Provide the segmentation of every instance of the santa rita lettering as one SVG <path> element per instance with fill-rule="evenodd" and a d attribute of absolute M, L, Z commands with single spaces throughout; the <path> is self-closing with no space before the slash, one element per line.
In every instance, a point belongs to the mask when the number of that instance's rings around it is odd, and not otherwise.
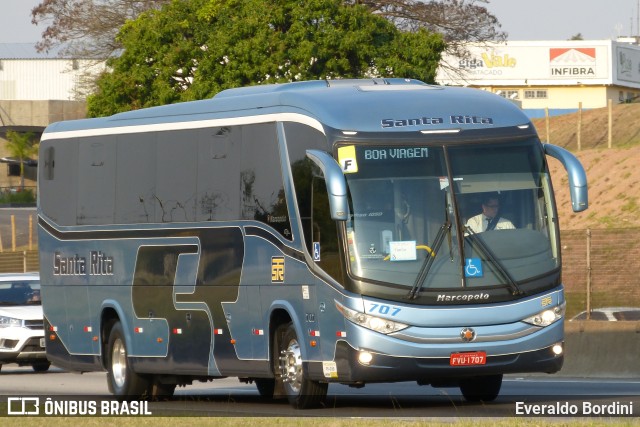
<path fill-rule="evenodd" d="M 397 128 L 423 126 L 439 125 L 444 124 L 445 120 L 441 117 L 421 117 L 421 118 L 381 119 L 381 127 L 386 129 L 391 128 Z M 473 115 L 449 115 L 449 124 L 461 124 L 463 125 L 470 124 L 493 125 L 494 121 L 493 118 Z"/>
<path fill-rule="evenodd" d="M 54 253 L 53 266 L 53 274 L 65 276 L 98 275 L 113 275 L 114 271 L 114 260 L 112 256 L 108 256 L 104 253 L 100 251 L 90 251 L 88 259 L 77 254 L 69 256 L 64 256 L 57 252 Z"/>

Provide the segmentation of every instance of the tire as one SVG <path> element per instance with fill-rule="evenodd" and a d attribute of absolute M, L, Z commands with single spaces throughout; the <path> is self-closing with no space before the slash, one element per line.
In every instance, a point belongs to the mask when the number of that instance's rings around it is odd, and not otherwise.
<path fill-rule="evenodd" d="M 32 367 L 33 371 L 38 372 L 47 372 L 50 367 L 51 363 L 49 362 L 40 362 L 32 365 Z"/>
<path fill-rule="evenodd" d="M 319 406 L 324 400 L 326 396 L 328 387 L 328 383 L 322 383 L 317 381 L 309 380 L 302 361 L 302 356 L 298 339 L 293 325 L 290 323 L 279 327 L 275 335 L 276 342 L 275 348 L 278 348 L 279 352 L 278 366 L 279 368 L 278 377 L 282 380 L 285 394 L 291 405 L 296 409 L 306 409 Z"/>
<path fill-rule="evenodd" d="M 265 399 L 271 399 L 274 397 L 274 393 L 276 384 L 276 379 L 271 379 L 258 378 L 254 380 L 258 391 L 261 397 Z"/>
<path fill-rule="evenodd" d="M 134 372 L 129 364 L 127 347 L 122 327 L 120 322 L 115 322 L 109 334 L 109 338 L 107 348 L 107 379 L 110 392 L 116 396 L 123 399 L 139 399 L 143 397 L 148 397 L 148 392 L 150 385 L 148 380 L 144 377 Z"/>
<path fill-rule="evenodd" d="M 163 401 L 171 399 L 175 392 L 176 384 L 164 384 L 157 382 L 153 382 L 149 389 L 149 397 L 154 400 Z"/>
<path fill-rule="evenodd" d="M 495 400 L 499 394 L 501 387 L 503 376 L 503 374 L 496 375 L 475 377 L 461 380 L 459 384 L 461 392 L 467 401 L 472 402 L 489 402 Z"/>

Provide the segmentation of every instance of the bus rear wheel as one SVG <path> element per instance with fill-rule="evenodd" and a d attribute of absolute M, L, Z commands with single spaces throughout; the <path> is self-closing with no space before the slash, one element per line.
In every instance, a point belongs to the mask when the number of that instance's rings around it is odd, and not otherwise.
<path fill-rule="evenodd" d="M 316 407 L 322 403 L 327 394 L 328 384 L 308 379 L 302 361 L 302 356 L 299 342 L 293 325 L 290 323 L 279 327 L 276 337 L 279 337 L 277 347 L 279 350 L 279 376 L 283 383 L 285 393 L 291 405 L 297 409 L 305 409 Z"/>
<path fill-rule="evenodd" d="M 482 376 L 464 379 L 460 381 L 459 385 L 461 392 L 467 401 L 472 402 L 480 402 L 478 401 L 489 402 L 495 400 L 500 392 L 503 377 L 502 373 L 497 375 Z"/>
<path fill-rule="evenodd" d="M 144 377 L 134 372 L 129 364 L 127 348 L 122 327 L 120 322 L 115 322 L 112 327 L 109 336 L 108 344 L 106 350 L 108 359 L 107 362 L 107 376 L 109 391 L 116 396 L 126 399 L 128 398 L 132 399 L 139 398 L 147 394 L 149 387 L 149 381 Z"/>
<path fill-rule="evenodd" d="M 51 365 L 50 362 L 37 362 L 39 363 L 34 363 L 32 366 L 33 371 L 36 372 L 45 372 L 49 369 Z"/>

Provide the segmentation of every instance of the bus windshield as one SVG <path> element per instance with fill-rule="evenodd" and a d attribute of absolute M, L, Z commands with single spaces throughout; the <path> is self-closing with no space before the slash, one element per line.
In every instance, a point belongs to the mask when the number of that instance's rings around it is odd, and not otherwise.
<path fill-rule="evenodd" d="M 523 293 L 522 283 L 557 270 L 559 266 L 556 224 L 550 185 L 543 154 L 536 140 L 504 143 L 448 145 L 444 146 L 346 145 L 338 147 L 338 155 L 347 179 L 351 213 L 345 229 L 351 278 L 375 284 L 371 289 L 382 286 L 394 289 L 391 293 L 413 297 L 428 291 L 504 288 L 513 295 Z"/>

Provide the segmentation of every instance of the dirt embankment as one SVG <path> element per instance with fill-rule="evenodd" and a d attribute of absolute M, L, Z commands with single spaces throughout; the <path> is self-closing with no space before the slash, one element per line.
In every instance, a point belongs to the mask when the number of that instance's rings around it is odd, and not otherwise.
<path fill-rule="evenodd" d="M 608 127 L 609 117 L 608 108 L 590 110 L 582 112 L 580 131 L 580 150 L 577 146 L 579 115 L 576 113 L 549 118 L 549 138 L 547 138 L 547 123 L 545 118 L 533 120 L 541 140 L 566 148 L 573 152 L 583 164 L 587 173 L 589 189 L 589 210 L 576 214 L 572 212 L 566 174 L 561 164 L 556 160 L 548 158 L 559 208 L 560 221 L 562 229 L 615 228 L 640 227 L 640 104 L 623 104 L 612 106 L 612 148 L 608 148 Z"/>

